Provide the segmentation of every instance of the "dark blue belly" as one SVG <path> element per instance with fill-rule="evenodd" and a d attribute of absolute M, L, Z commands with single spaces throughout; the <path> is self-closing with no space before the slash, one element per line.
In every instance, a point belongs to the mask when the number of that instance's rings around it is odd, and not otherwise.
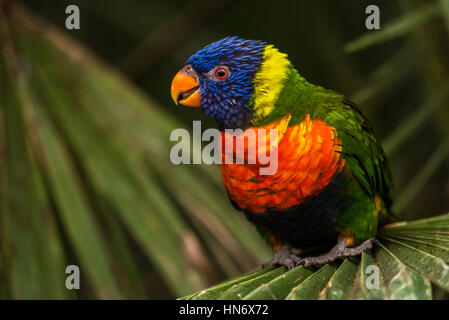
<path fill-rule="evenodd" d="M 281 211 L 272 210 L 268 209 L 266 213 L 260 213 L 256 214 L 246 211 L 245 214 L 248 220 L 256 225 L 261 232 L 266 232 L 275 236 L 279 239 L 295 247 L 302 248 L 310 246 L 326 245 L 336 244 L 338 235 L 337 224 L 338 216 L 344 213 L 346 209 L 354 203 L 345 192 L 349 179 L 345 178 L 344 173 L 340 173 L 329 185 L 317 194 L 309 197 L 302 203 L 288 209 Z"/>

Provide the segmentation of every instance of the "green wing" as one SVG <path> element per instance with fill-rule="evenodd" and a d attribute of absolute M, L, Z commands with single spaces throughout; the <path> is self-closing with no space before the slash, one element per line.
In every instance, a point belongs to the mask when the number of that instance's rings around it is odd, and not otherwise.
<path fill-rule="evenodd" d="M 264 125 L 281 119 L 289 112 L 292 116 L 289 125 L 295 125 L 304 120 L 305 116 L 309 113 L 313 119 L 321 119 L 336 129 L 342 145 L 342 153 L 349 168 L 354 176 L 359 182 L 368 195 L 374 198 L 375 195 L 380 195 L 387 210 L 391 207 L 391 198 L 392 180 L 391 171 L 385 153 L 368 121 L 355 104 L 347 100 L 338 93 L 310 83 L 300 76 L 292 67 L 290 75 L 276 103 L 276 107 L 270 115 L 258 121 L 255 126 Z"/>
<path fill-rule="evenodd" d="M 346 100 L 342 100 L 336 101 L 332 99 L 334 101 L 325 104 L 323 118 L 325 122 L 330 124 L 337 130 L 338 136 L 342 144 L 342 152 L 348 167 L 366 192 L 373 197 L 377 194 L 381 196 L 388 211 L 391 206 L 391 191 L 393 186 L 391 170 L 384 151 L 377 138 L 371 126 L 365 117 L 354 103 Z"/>

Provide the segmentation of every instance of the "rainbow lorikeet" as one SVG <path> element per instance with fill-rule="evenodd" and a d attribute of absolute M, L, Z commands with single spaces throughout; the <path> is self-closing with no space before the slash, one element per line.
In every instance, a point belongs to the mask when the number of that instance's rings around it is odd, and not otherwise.
<path fill-rule="evenodd" d="M 261 41 L 243 39 L 236 37 L 227 37 L 205 47 L 189 58 L 184 66 L 173 79 L 171 93 L 175 103 L 198 107 L 217 121 L 219 130 L 223 133 L 228 129 L 274 128 L 279 129 L 279 135 L 272 148 L 278 153 L 278 167 L 275 173 L 262 176 L 257 169 L 260 164 L 238 163 L 221 163 L 223 183 L 235 208 L 242 211 L 271 244 L 275 252 L 273 259 L 263 266 L 284 265 L 290 269 L 298 265 L 308 266 L 327 263 L 344 257 L 357 255 L 373 246 L 378 227 L 390 217 L 392 178 L 387 158 L 370 124 L 355 104 L 347 100 L 343 95 L 308 82 L 298 73 L 286 56 L 273 46 Z M 334 247 L 326 254 L 314 257 L 297 257 L 291 249 L 325 245 Z"/>

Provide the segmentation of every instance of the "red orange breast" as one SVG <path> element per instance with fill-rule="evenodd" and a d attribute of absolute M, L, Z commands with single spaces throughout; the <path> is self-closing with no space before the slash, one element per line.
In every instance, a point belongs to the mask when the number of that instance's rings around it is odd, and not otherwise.
<path fill-rule="evenodd" d="M 230 163 L 221 165 L 223 182 L 231 197 L 240 207 L 254 213 L 260 213 L 265 212 L 267 208 L 282 210 L 302 203 L 307 197 L 317 193 L 328 185 L 336 173 L 340 172 L 344 165 L 344 159 L 340 156 L 341 146 L 335 128 L 318 119 L 311 120 L 309 115 L 298 125 L 288 127 L 289 116 L 278 122 L 269 125 L 261 129 L 278 129 L 278 138 L 271 141 L 267 133 L 266 149 L 262 150 L 255 145 L 248 142 L 245 146 L 245 152 L 246 160 L 253 151 L 258 155 L 261 151 L 277 152 L 277 171 L 268 175 L 261 174 L 260 169 L 263 165 L 258 162 L 250 164 L 246 161 L 242 164 Z M 229 150 L 223 145 L 223 157 Z M 255 134 L 259 140 L 261 131 L 257 130 Z M 226 133 L 222 133 L 222 137 L 226 139 Z M 230 150 L 235 152 L 235 148 Z"/>

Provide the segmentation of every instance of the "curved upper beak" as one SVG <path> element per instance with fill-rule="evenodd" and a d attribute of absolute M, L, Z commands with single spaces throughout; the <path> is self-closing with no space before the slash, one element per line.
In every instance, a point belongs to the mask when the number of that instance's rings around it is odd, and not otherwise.
<path fill-rule="evenodd" d="M 171 96 L 173 100 L 176 104 L 181 104 L 186 106 L 197 107 L 201 106 L 200 99 L 199 86 L 197 81 L 195 77 L 188 75 L 182 68 L 175 76 L 171 84 Z"/>

